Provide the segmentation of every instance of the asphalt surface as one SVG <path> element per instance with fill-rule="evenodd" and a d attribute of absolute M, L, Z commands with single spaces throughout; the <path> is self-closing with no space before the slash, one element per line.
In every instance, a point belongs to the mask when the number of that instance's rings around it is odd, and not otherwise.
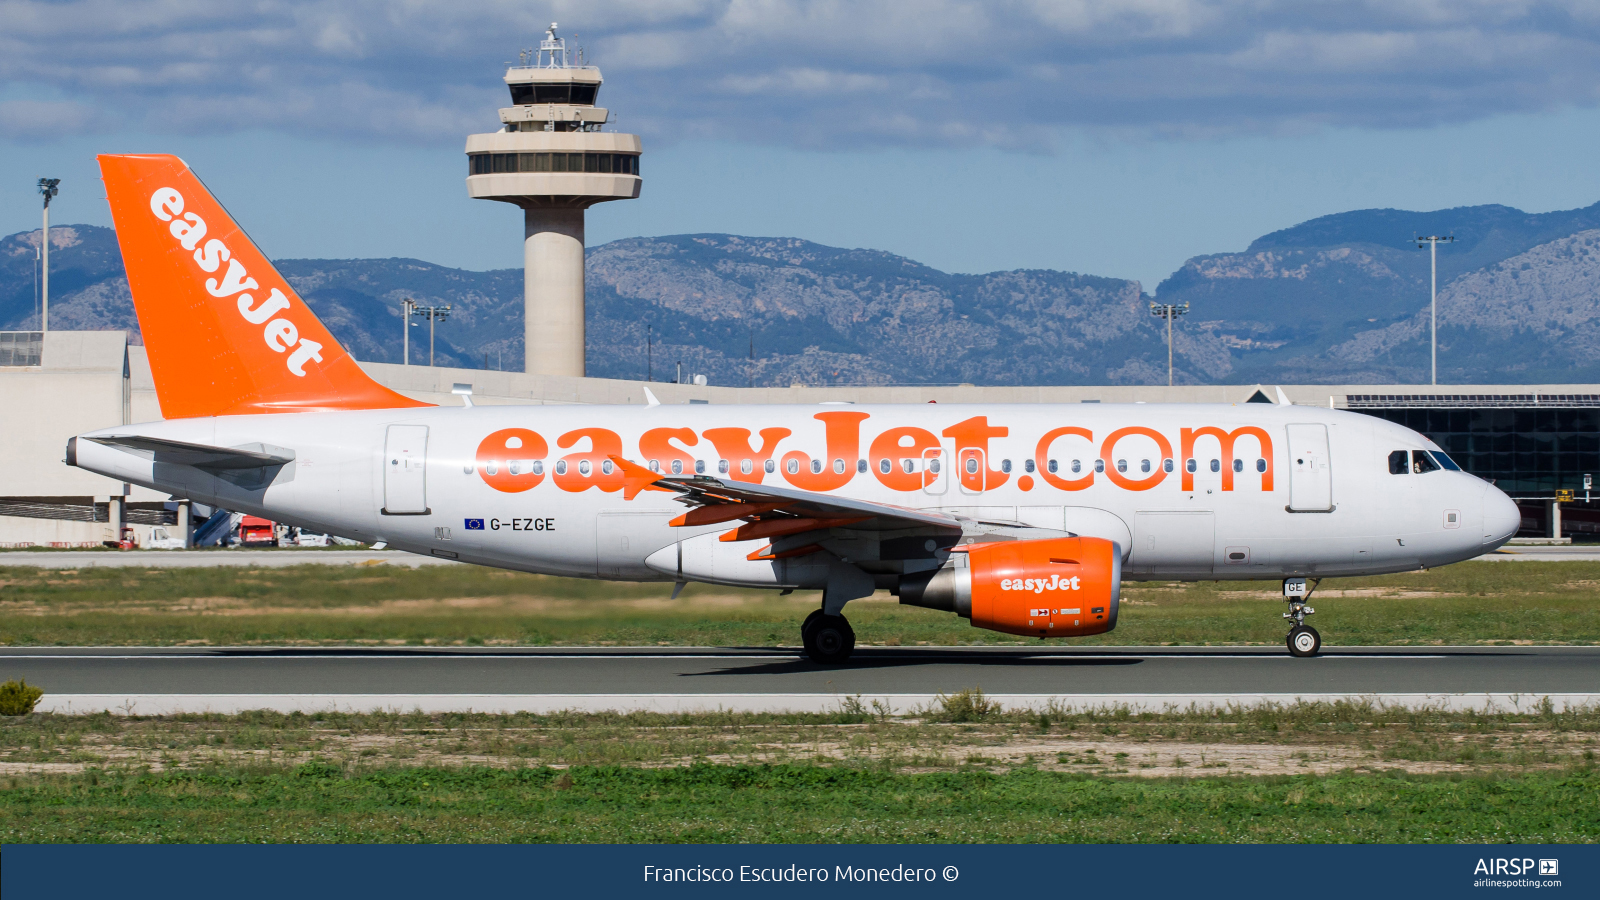
<path fill-rule="evenodd" d="M 1333 648 L 1314 659 L 1291 659 L 1283 648 L 914 648 L 863 648 L 845 665 L 833 668 L 817 666 L 792 651 L 699 649 L 340 649 L 13 648 L 0 651 L 0 674 L 66 694 L 359 694 L 363 695 L 496 694 L 622 695 L 637 694 L 929 694 L 978 687 L 995 694 L 1290 694 L 1491 693 L 1570 694 L 1600 692 L 1600 647 L 1450 648 Z"/>

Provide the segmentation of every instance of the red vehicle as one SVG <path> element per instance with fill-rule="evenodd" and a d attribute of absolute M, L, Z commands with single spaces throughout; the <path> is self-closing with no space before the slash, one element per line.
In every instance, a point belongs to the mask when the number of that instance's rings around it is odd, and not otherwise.
<path fill-rule="evenodd" d="M 275 523 L 267 519 L 251 516 L 244 516 L 239 526 L 239 543 L 246 546 L 259 545 L 272 546 L 275 542 Z"/>

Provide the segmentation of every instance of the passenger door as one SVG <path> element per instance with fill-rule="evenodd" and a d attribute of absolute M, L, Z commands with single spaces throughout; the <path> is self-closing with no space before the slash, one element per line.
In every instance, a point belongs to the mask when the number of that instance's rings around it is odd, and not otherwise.
<path fill-rule="evenodd" d="M 390 425 L 387 430 L 383 462 L 384 472 L 384 500 L 383 513 L 389 515 L 414 515 L 429 514 L 426 498 L 426 451 L 429 427 L 416 425 Z"/>
<path fill-rule="evenodd" d="M 1290 493 L 1289 510 L 1297 512 L 1326 512 L 1332 510 L 1331 489 L 1331 463 L 1326 425 L 1318 423 L 1288 424 L 1288 460 L 1290 471 Z"/>

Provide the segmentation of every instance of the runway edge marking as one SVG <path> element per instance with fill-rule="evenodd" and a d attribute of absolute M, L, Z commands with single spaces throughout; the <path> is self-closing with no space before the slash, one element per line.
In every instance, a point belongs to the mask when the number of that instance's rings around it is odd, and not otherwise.
<path fill-rule="evenodd" d="M 707 711 L 760 712 L 835 712 L 849 696 L 859 696 L 862 702 L 883 701 L 894 714 L 905 714 L 938 702 L 937 694 L 823 693 L 723 694 L 72 694 L 46 694 L 36 711 L 63 714 L 113 713 L 126 715 L 227 714 L 258 710 L 311 713 L 324 712 L 520 713 L 589 712 L 684 712 Z M 1010 708 L 1044 708 L 1054 703 L 1057 708 L 1076 711 L 1124 706 L 1139 713 L 1305 702 L 1368 702 L 1411 709 L 1436 708 L 1454 711 L 1532 712 L 1547 698 L 1555 711 L 1600 706 L 1600 693 L 1375 693 L 1081 694 L 991 694 L 988 698 Z"/>

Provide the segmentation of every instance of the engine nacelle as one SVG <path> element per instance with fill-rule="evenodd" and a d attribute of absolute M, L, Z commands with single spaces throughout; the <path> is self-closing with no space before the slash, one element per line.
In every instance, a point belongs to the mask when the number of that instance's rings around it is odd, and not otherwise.
<path fill-rule="evenodd" d="M 904 577 L 897 590 L 901 603 L 951 611 L 970 619 L 975 627 L 1026 636 L 1081 636 L 1108 632 L 1116 626 L 1120 597 L 1121 549 L 1116 542 L 1097 538 L 1076 537 L 976 544 L 953 548 L 951 564 L 934 572 Z"/>

